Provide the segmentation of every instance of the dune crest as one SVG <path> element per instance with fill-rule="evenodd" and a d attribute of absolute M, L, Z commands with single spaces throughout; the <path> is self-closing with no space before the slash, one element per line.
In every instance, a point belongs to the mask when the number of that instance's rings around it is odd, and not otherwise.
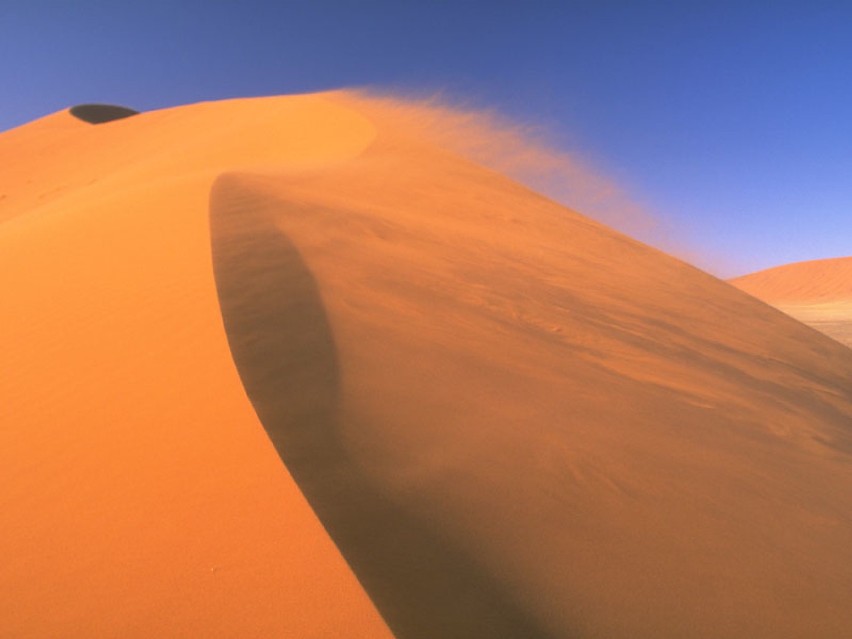
<path fill-rule="evenodd" d="M 662 237 L 662 230 L 659 219 L 635 201 L 617 184 L 592 168 L 589 164 L 575 154 L 556 149 L 549 141 L 549 132 L 533 124 L 514 121 L 493 110 L 473 107 L 452 100 L 439 94 L 421 98 L 406 99 L 369 90 L 338 92 L 353 107 L 368 111 L 381 122 L 384 135 L 399 140 L 428 139 L 433 144 L 461 155 L 483 166 L 511 177 L 563 204 L 626 233 Z"/>
<path fill-rule="evenodd" d="M 813 303 L 852 300 L 852 257 L 834 258 L 793 263 L 767 269 L 732 279 L 731 282 L 743 290 L 761 299 L 770 300 L 775 303 Z"/>

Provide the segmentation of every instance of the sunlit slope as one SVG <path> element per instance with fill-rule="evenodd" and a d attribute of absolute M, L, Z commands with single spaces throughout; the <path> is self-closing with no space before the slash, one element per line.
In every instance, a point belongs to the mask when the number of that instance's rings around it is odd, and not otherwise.
<path fill-rule="evenodd" d="M 731 281 L 734 285 L 843 343 L 852 347 L 852 257 L 845 257 L 796 263 L 780 266 L 737 278 Z"/>
<path fill-rule="evenodd" d="M 200 104 L 145 113 L 99 125 L 88 124 L 63 111 L 0 134 L 0 220 L 31 212 L 65 197 L 93 198 L 148 187 L 153 183 L 170 182 L 192 176 L 208 178 L 222 171 L 248 167 L 282 166 L 290 168 L 324 165 L 357 153 L 369 144 L 376 132 L 370 123 L 355 111 L 341 107 L 328 95 L 236 100 Z"/>
<path fill-rule="evenodd" d="M 288 99 L 185 107 L 94 126 L 60 113 L 0 136 L 2 212 L 7 221 L 0 225 L 0 398 L 0 551 L 5 560 L 0 576 L 0 637 L 389 637 L 387 629 L 269 444 L 235 371 L 224 333 L 210 263 L 208 207 L 209 187 L 221 167 L 274 159 L 282 165 L 338 161 L 358 152 L 372 137 L 372 128 L 360 117 L 321 98 Z"/>

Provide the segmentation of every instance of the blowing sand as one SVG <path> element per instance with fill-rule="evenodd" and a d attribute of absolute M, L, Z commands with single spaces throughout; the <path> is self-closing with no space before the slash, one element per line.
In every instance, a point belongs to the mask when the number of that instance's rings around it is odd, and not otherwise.
<path fill-rule="evenodd" d="M 4 361 L 0 547 L 10 563 L 1 574 L 0 636 L 499 637 L 848 637 L 852 631 L 852 425 L 852 351 L 712 276 L 570 211 L 440 144 L 413 120 L 395 118 L 395 104 L 345 92 L 192 105 L 91 125 L 62 112 L 0 135 L 0 223 L 0 357 Z"/>

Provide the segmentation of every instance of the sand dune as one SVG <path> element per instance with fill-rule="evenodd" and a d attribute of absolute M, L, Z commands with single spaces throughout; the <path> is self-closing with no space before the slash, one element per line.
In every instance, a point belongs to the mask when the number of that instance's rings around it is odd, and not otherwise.
<path fill-rule="evenodd" d="M 398 118 L 394 102 L 332 93 L 192 105 L 91 125 L 62 112 L 0 135 L 0 209 L 0 293 L 8 312 L 0 316 L 4 404 L 1 549 L 13 561 L 1 578 L 0 633 L 12 636 L 551 637 L 845 637 L 852 633 L 852 465 L 852 351 L 719 280 L 577 214 L 460 155 L 409 118 Z"/>
<path fill-rule="evenodd" d="M 852 257 L 845 257 L 788 264 L 733 279 L 732 284 L 822 332 L 847 345 L 852 347 Z"/>
<path fill-rule="evenodd" d="M 63 112 L 0 136 L 0 151 L 8 161 L 2 174 L 6 222 L 0 226 L 0 336 L 2 415 L 0 549 L 6 561 L 0 576 L 0 637 L 384 637 L 390 633 L 270 446 L 240 383 L 226 342 L 210 263 L 208 193 L 217 173 L 242 158 L 263 159 L 270 143 L 280 164 L 337 161 L 369 142 L 371 129 L 361 118 L 320 98 L 296 99 L 250 105 L 243 115 L 258 124 L 247 132 L 236 105 L 200 105 L 92 126 Z M 307 142 L 304 130 L 324 131 Z M 268 120 L 285 115 L 275 127 Z"/>

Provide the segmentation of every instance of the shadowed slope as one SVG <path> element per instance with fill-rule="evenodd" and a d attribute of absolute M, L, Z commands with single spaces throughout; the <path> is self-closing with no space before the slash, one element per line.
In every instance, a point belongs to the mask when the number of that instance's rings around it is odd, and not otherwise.
<path fill-rule="evenodd" d="M 852 529 L 846 497 L 852 490 L 848 453 L 852 450 L 852 358 L 849 351 L 718 280 L 537 196 L 511 181 L 418 138 L 416 131 L 383 126 L 382 107 L 361 106 L 379 129 L 378 141 L 358 157 L 328 168 L 241 177 L 243 185 L 284 206 L 268 206 L 272 228 L 293 243 L 315 282 L 333 339 L 338 375 L 333 455 L 357 471 L 351 483 L 377 503 L 342 524 L 331 517 L 349 517 L 343 497 L 323 516 L 323 501 L 308 492 L 323 479 L 298 480 L 299 472 L 336 474 L 328 460 L 304 471 L 286 462 L 392 627 L 402 632 L 376 587 L 338 533 L 397 518 L 417 522 L 465 559 L 463 573 L 474 570 L 550 636 L 654 638 L 681 636 L 714 638 L 845 637 L 852 626 L 847 600 L 852 588 Z M 423 605 L 443 606 L 440 597 L 422 597 Z M 281 440 L 281 457 L 299 454 Z M 241 206 L 252 207 L 235 195 L 233 223 Z M 278 384 L 288 389 L 288 372 L 280 371 Z M 400 558 L 383 551 L 382 560 L 393 564 Z M 261 308 L 278 298 L 257 296 Z"/>
<path fill-rule="evenodd" d="M 214 266 L 223 318 L 233 356 L 247 392 L 278 453 L 398 639 L 468 638 L 475 637 L 530 639 L 549 636 L 526 619 L 493 579 L 430 524 L 413 516 L 370 483 L 353 455 L 347 450 L 339 421 L 340 383 L 336 349 L 318 289 L 296 248 L 275 225 L 281 215 L 312 217 L 313 208 L 271 198 L 234 175 L 218 179 L 212 193 L 210 219 Z"/>
<path fill-rule="evenodd" d="M 74 106 L 69 109 L 71 115 L 83 121 L 93 124 L 101 124 L 137 115 L 139 112 L 135 110 L 121 106 L 104 104 L 83 104 Z"/>
<path fill-rule="evenodd" d="M 845 257 L 794 263 L 768 269 L 733 279 L 732 284 L 846 345 L 852 347 L 852 257 Z"/>

